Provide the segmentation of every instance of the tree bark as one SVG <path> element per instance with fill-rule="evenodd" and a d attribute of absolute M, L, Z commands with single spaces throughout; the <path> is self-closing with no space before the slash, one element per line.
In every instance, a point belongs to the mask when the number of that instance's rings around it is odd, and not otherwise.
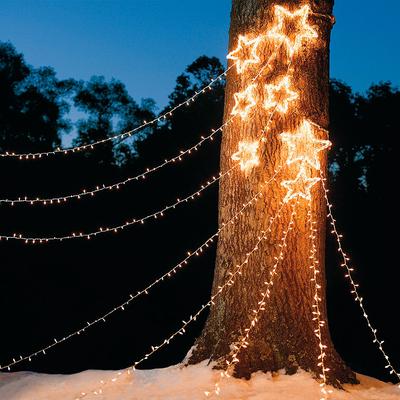
<path fill-rule="evenodd" d="M 249 346 L 241 351 L 234 372 L 234 376 L 249 378 L 254 371 L 276 371 L 284 368 L 289 373 L 295 373 L 300 368 L 314 373 L 318 376 L 321 371 L 317 364 L 320 352 L 314 331 L 316 326 L 312 318 L 312 308 L 314 292 L 309 256 L 310 244 L 307 216 L 308 202 L 300 199 L 297 209 L 294 228 L 288 235 L 288 244 L 265 309 L 251 333 Z M 304 43 L 295 56 L 292 66 L 292 81 L 295 89 L 300 95 L 294 111 L 274 118 L 266 141 L 259 152 L 261 163 L 248 174 L 236 168 L 229 177 L 221 181 L 219 196 L 219 225 L 229 220 L 240 208 L 260 190 L 260 185 L 273 175 L 275 169 L 284 164 L 285 156 L 278 134 L 284 131 L 293 131 L 304 117 L 324 127 L 328 127 L 329 43 L 331 24 L 328 18 L 313 14 L 309 18 L 309 23 L 318 33 L 318 39 L 310 45 Z M 197 341 L 188 363 L 197 363 L 206 359 L 214 361 L 223 368 L 231 353 L 231 344 L 239 341 L 251 321 L 252 311 L 257 307 L 263 285 L 279 251 L 278 245 L 289 222 L 291 207 L 287 205 L 273 227 L 268 239 L 262 242 L 232 286 L 216 298 L 202 334 Z M 215 273 L 212 292 L 216 293 L 219 286 L 229 279 L 228 273 L 245 259 L 246 255 L 254 246 L 261 231 L 267 229 L 269 219 L 276 214 L 281 200 L 285 197 L 286 189 L 279 184 L 284 179 L 294 179 L 291 169 L 285 166 L 275 182 L 265 189 L 263 199 L 245 211 L 245 215 L 221 232 L 218 244 Z M 232 8 L 229 46 L 230 50 L 236 47 L 239 33 L 255 37 L 269 28 L 274 14 L 274 7 L 277 3 L 293 11 L 302 5 L 293 0 L 278 1 L 264 0 L 233 0 Z M 239 140 L 258 140 L 270 113 L 258 104 L 251 116 L 245 122 L 236 117 L 224 130 L 221 153 L 221 173 L 234 166 L 231 155 L 237 151 Z M 322 319 L 327 321 L 325 297 L 325 278 L 324 269 L 326 212 L 321 184 L 317 183 L 313 188 L 312 212 L 318 230 L 317 255 L 321 271 L 321 305 Z M 327 382 L 337 385 L 341 383 L 356 383 L 355 375 L 345 365 L 335 350 L 326 324 L 322 329 L 323 342 L 328 345 L 325 365 L 330 369 Z M 230 119 L 234 101 L 234 93 L 244 90 L 258 70 L 253 66 L 250 71 L 239 76 L 233 68 L 227 75 L 224 121 Z M 258 98 L 263 99 L 263 84 L 272 82 L 287 72 L 287 54 L 279 51 L 272 68 L 266 70 L 257 86 Z M 314 13 L 331 15 L 334 0 L 314 0 L 310 6 Z M 273 50 L 270 42 L 264 40 L 260 46 L 261 62 L 265 62 Z M 326 151 L 321 156 L 321 169 L 326 172 Z M 322 139 L 326 139 L 326 132 L 316 129 L 315 134 Z"/>

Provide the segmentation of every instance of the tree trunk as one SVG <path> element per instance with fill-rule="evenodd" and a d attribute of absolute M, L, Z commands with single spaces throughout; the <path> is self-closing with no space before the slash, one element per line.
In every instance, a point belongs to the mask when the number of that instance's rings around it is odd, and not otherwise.
<path fill-rule="evenodd" d="M 316 326 L 313 317 L 314 286 L 311 282 L 309 227 L 307 223 L 308 201 L 301 199 L 298 204 L 294 228 L 289 234 L 284 257 L 278 268 L 271 294 L 261 315 L 249 338 L 249 345 L 240 352 L 239 361 L 235 366 L 234 376 L 248 378 L 254 371 L 275 371 L 285 368 L 288 373 L 293 373 L 299 368 L 313 372 L 318 376 L 321 370 L 318 366 L 319 342 L 314 333 Z M 236 168 L 229 177 L 221 181 L 219 197 L 219 225 L 229 220 L 240 208 L 260 190 L 260 185 L 274 174 L 274 170 L 286 162 L 279 133 L 294 131 L 305 117 L 323 127 L 328 127 L 329 47 L 331 23 L 327 16 L 332 13 L 333 0 L 315 0 L 310 6 L 314 14 L 309 16 L 308 23 L 318 32 L 318 39 L 308 45 L 304 42 L 291 63 L 292 85 L 299 94 L 294 112 L 275 116 L 266 140 L 259 150 L 260 164 L 247 174 Z M 267 240 L 263 241 L 233 285 L 216 298 L 203 331 L 188 362 L 193 364 L 208 358 L 223 367 L 231 354 L 231 344 L 238 342 L 251 321 L 253 309 L 257 308 L 264 282 L 280 250 L 278 245 L 289 222 L 291 207 L 286 204 L 281 215 L 274 224 Z M 244 260 L 247 252 L 253 249 L 261 231 L 267 229 L 269 219 L 275 215 L 287 190 L 280 184 L 282 180 L 293 179 L 293 168 L 284 166 L 276 181 L 264 189 L 263 199 L 247 209 L 244 216 L 221 232 L 218 244 L 213 293 L 229 279 L 229 272 Z M 240 33 L 254 37 L 267 30 L 273 19 L 275 5 L 279 4 L 291 10 L 301 7 L 298 1 L 244 0 L 233 0 L 231 19 L 229 49 L 236 48 Z M 236 117 L 224 130 L 221 154 L 221 173 L 233 167 L 232 154 L 237 151 L 239 140 L 258 140 L 270 113 L 258 104 L 245 122 Z M 321 285 L 321 318 L 327 322 L 325 299 L 325 279 L 324 268 L 326 211 L 321 184 L 317 183 L 312 190 L 312 212 L 318 230 L 317 252 L 321 273 L 319 277 Z M 261 64 L 240 75 L 232 67 L 227 77 L 224 121 L 230 119 L 234 101 L 234 93 L 244 90 L 263 62 L 267 60 L 273 50 L 270 42 L 264 41 L 260 44 Z M 326 324 L 322 329 L 322 340 L 326 345 L 326 366 L 331 369 L 328 374 L 328 383 L 337 384 L 350 382 L 356 383 L 355 376 L 345 365 L 335 350 Z M 266 69 L 257 85 L 257 98 L 263 98 L 264 83 L 271 83 L 287 72 L 287 53 L 279 51 L 271 69 Z M 326 151 L 320 153 L 321 171 L 326 171 Z M 321 139 L 326 139 L 327 134 L 322 129 L 315 129 L 314 134 Z M 319 176 L 316 170 L 312 176 Z"/>

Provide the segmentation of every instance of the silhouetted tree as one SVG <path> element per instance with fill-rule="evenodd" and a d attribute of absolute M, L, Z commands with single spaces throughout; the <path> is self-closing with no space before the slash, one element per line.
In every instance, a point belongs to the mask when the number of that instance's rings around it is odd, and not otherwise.
<path fill-rule="evenodd" d="M 65 117 L 70 109 L 66 96 L 74 87 L 74 80 L 57 80 L 54 69 L 47 67 L 36 69 L 26 64 L 22 55 L 9 43 L 0 42 L 0 85 L 1 89 L 0 108 L 0 151 L 7 151 L 30 152 L 50 150 L 61 144 L 61 135 L 70 129 L 70 123 Z"/>

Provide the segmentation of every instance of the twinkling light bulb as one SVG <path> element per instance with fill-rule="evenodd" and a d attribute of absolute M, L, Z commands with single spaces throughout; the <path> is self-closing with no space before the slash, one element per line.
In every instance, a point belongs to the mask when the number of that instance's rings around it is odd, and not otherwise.
<path fill-rule="evenodd" d="M 330 220 L 331 232 L 335 237 L 337 245 L 337 249 L 342 259 L 341 267 L 345 269 L 345 277 L 348 279 L 351 286 L 351 293 L 353 296 L 355 302 L 359 305 L 361 312 L 372 335 L 373 343 L 375 343 L 385 360 L 385 369 L 388 370 L 391 375 L 395 375 L 398 381 L 397 385 L 400 389 L 400 371 L 396 370 L 391 361 L 383 346 L 384 340 L 378 337 L 378 330 L 373 326 L 364 304 L 364 300 L 359 291 L 359 285 L 353 276 L 354 268 L 350 264 L 350 258 L 343 248 L 342 241 L 343 235 L 338 232 L 336 224 L 336 220 L 333 215 L 333 204 L 329 201 L 328 194 L 328 189 L 325 183 L 326 179 L 321 170 L 320 172 L 322 185 L 325 195 L 326 204 L 328 209 L 328 217 Z"/>
<path fill-rule="evenodd" d="M 91 151 L 97 146 L 115 140 L 124 140 L 132 136 L 137 132 L 149 126 L 162 122 L 171 117 L 175 111 L 185 106 L 189 106 L 202 94 L 212 90 L 215 84 L 222 81 L 227 75 L 227 73 L 235 66 L 232 65 L 215 78 L 211 78 L 209 83 L 195 92 L 195 93 L 164 113 L 148 121 L 143 121 L 143 123 L 131 130 L 104 138 L 91 143 L 65 148 L 59 148 L 43 152 L 27 153 L 21 153 L 10 151 L 0 153 L 0 158 L 13 158 L 21 160 L 37 160 L 46 157 L 58 154 L 62 154 L 66 155 L 83 151 Z"/>
<path fill-rule="evenodd" d="M 199 141 L 184 150 L 180 150 L 177 154 L 168 159 L 164 159 L 161 163 L 150 168 L 147 168 L 135 176 L 129 177 L 109 185 L 101 184 L 92 189 L 84 189 L 77 193 L 60 195 L 56 197 L 47 198 L 33 197 L 30 198 L 26 196 L 12 199 L 0 199 L 0 204 L 4 203 L 7 204 L 14 205 L 23 203 L 31 205 L 39 204 L 48 205 L 52 205 L 63 204 L 68 201 L 74 199 L 82 199 L 86 197 L 92 197 L 98 193 L 104 191 L 117 190 L 129 183 L 135 181 L 142 181 L 149 175 L 165 167 L 170 164 L 176 163 L 182 161 L 185 157 L 195 153 L 207 142 L 212 142 L 217 133 L 222 132 L 227 125 L 231 122 L 234 117 L 231 117 L 225 121 L 222 125 L 215 129 L 211 129 L 211 132 L 206 136 L 201 136 Z"/>
<path fill-rule="evenodd" d="M 268 279 L 264 281 L 264 287 L 260 294 L 262 294 L 258 302 L 258 307 L 252 310 L 252 316 L 250 320 L 250 323 L 247 328 L 243 329 L 244 333 L 237 343 L 232 343 L 231 359 L 226 361 L 226 367 L 224 371 L 220 373 L 221 379 L 231 377 L 231 371 L 238 362 L 240 361 L 238 357 L 241 350 L 249 346 L 250 335 L 252 330 L 258 323 L 260 314 L 265 310 L 266 302 L 270 298 L 271 292 L 274 282 L 274 278 L 277 274 L 279 264 L 284 260 L 284 256 L 287 246 L 287 240 L 289 232 L 293 229 L 294 219 L 296 215 L 296 206 L 298 205 L 298 201 L 292 204 L 292 210 L 288 226 L 283 232 L 282 238 L 278 244 L 280 250 L 278 255 L 274 257 L 275 261 L 268 273 Z M 263 240 L 267 240 L 270 236 L 272 225 L 276 219 L 280 216 L 285 204 L 283 201 L 281 201 L 277 214 L 270 219 L 268 227 L 262 238 Z M 214 392 L 217 396 L 220 392 L 220 381 L 217 381 L 214 386 Z M 205 394 L 208 398 L 212 393 L 206 390 Z"/>
<path fill-rule="evenodd" d="M 308 120 L 304 120 L 298 129 L 295 133 L 283 133 L 279 136 L 283 142 L 287 143 L 289 155 L 286 161 L 288 165 L 299 162 L 307 164 L 313 168 L 319 170 L 320 166 L 319 152 L 331 146 L 331 142 L 328 140 L 320 140 L 315 137 L 312 126 Z"/>
<path fill-rule="evenodd" d="M 213 177 L 204 184 L 198 190 L 183 198 L 177 198 L 175 202 L 170 204 L 155 212 L 138 219 L 134 218 L 129 220 L 122 224 L 113 226 L 100 227 L 98 230 L 85 233 L 81 232 L 60 236 L 36 237 L 28 237 L 18 233 L 14 233 L 13 235 L 0 235 L 0 240 L 13 240 L 22 241 L 27 244 L 40 244 L 52 242 L 61 242 L 66 240 L 81 239 L 90 239 L 100 235 L 113 232 L 116 233 L 121 231 L 131 226 L 144 223 L 152 219 L 157 219 L 164 216 L 167 211 L 174 210 L 177 206 L 194 200 L 201 195 L 202 192 L 225 176 L 230 174 L 239 165 L 234 165 L 232 168 Z"/>
<path fill-rule="evenodd" d="M 81 392 L 74 400 L 80 400 L 90 395 L 97 395 L 102 394 L 102 388 L 107 384 L 113 384 L 125 375 L 130 375 L 136 368 L 139 365 L 148 359 L 152 355 L 164 347 L 170 344 L 173 339 L 185 333 L 188 326 L 198 318 L 208 307 L 212 307 L 215 303 L 216 298 L 221 295 L 224 290 L 228 290 L 242 274 L 243 269 L 247 266 L 251 256 L 259 250 L 260 243 L 267 238 L 263 230 L 257 237 L 256 245 L 246 254 L 245 259 L 228 271 L 227 280 L 221 285 L 218 288 L 207 303 L 203 304 L 198 311 L 190 316 L 186 321 L 184 319 L 182 326 L 159 344 L 151 346 L 151 350 L 138 360 L 130 367 L 116 373 L 113 378 L 106 380 L 102 380 L 99 382 L 100 386 L 96 389 L 85 392 Z M 272 225 L 278 217 L 276 213 L 275 216 L 271 217 L 268 231 L 270 231 Z M 276 173 L 271 177 L 269 182 L 272 182 L 276 178 Z M 257 193 L 258 198 L 261 192 Z"/>
<path fill-rule="evenodd" d="M 246 119 L 250 111 L 256 104 L 255 93 L 254 93 L 256 86 L 255 84 L 250 84 L 244 91 L 236 93 L 234 95 L 235 104 L 232 110 L 231 114 L 235 116 L 236 115 L 240 115 L 242 119 Z"/>
<path fill-rule="evenodd" d="M 255 37 L 257 38 L 249 39 L 243 35 L 239 35 L 238 40 L 238 44 L 236 48 L 227 55 L 227 59 L 230 59 L 236 61 L 236 68 L 238 73 L 241 74 L 246 70 L 246 68 L 253 64 L 256 64 L 260 62 L 260 58 L 257 53 L 257 48 L 262 38 L 262 35 Z"/>
<path fill-rule="evenodd" d="M 327 345 L 323 343 L 322 329 L 326 324 L 325 320 L 322 318 L 321 307 L 322 298 L 321 293 L 322 286 L 318 281 L 321 272 L 319 268 L 319 261 L 317 257 L 317 238 L 318 231 L 316 227 L 316 223 L 313 219 L 312 202 L 309 202 L 309 205 L 307 215 L 307 220 L 310 230 L 309 238 L 310 238 L 310 267 L 312 275 L 311 281 L 314 287 L 314 292 L 312 308 L 312 319 L 316 326 L 314 330 L 314 333 L 318 341 L 319 354 L 317 358 L 317 364 L 321 371 L 320 370 L 319 378 L 321 379 L 320 388 L 321 396 L 320 400 L 327 400 L 332 391 L 333 390 L 327 388 L 327 373 L 331 370 L 326 365 L 326 351 Z"/>
<path fill-rule="evenodd" d="M 131 293 L 125 301 L 99 316 L 90 321 L 86 321 L 82 327 L 58 339 L 54 339 L 51 343 L 27 355 L 15 357 L 10 362 L 0 366 L 0 371 L 7 370 L 9 371 L 12 367 L 25 361 L 29 361 L 38 356 L 47 354 L 47 351 L 77 336 L 83 335 L 92 327 L 98 324 L 107 322 L 109 317 L 118 311 L 122 311 L 140 296 L 147 295 L 156 286 L 162 282 L 175 276 L 181 270 L 186 267 L 191 259 L 204 253 L 207 248 L 211 246 L 226 227 L 234 225 L 244 214 L 247 208 L 253 205 L 263 197 L 263 191 L 259 191 L 236 212 L 232 217 L 221 224 L 218 230 L 193 251 L 187 251 L 187 255 L 182 259 L 172 268 L 160 276 L 151 283 L 135 293 Z M 278 171 L 276 171 L 272 177 L 264 183 L 266 187 L 277 178 Z"/>
<path fill-rule="evenodd" d="M 296 198 L 300 197 L 306 200 L 311 201 L 311 188 L 321 179 L 318 177 L 309 177 L 306 170 L 305 166 L 302 164 L 298 173 L 294 180 L 288 180 L 282 181 L 281 185 L 285 187 L 288 191 L 284 199 L 284 202 L 288 202 Z"/>
<path fill-rule="evenodd" d="M 257 154 L 258 147 L 259 145 L 259 141 L 252 141 L 254 142 L 246 141 L 240 141 L 238 147 L 238 151 L 231 156 L 232 160 L 239 161 L 241 170 L 247 172 L 251 170 L 255 166 L 259 165 L 259 158 Z"/>
<path fill-rule="evenodd" d="M 290 89 L 290 79 L 288 75 L 286 75 L 276 84 L 265 84 L 266 97 L 264 103 L 264 108 L 269 109 L 273 108 L 282 113 L 286 113 L 288 109 L 289 103 L 293 101 L 299 97 L 298 93 Z"/>
<path fill-rule="evenodd" d="M 305 5 L 293 12 L 281 6 L 277 5 L 275 7 L 275 17 L 277 21 L 275 25 L 266 33 L 268 37 L 281 41 L 285 44 L 289 55 L 292 56 L 300 47 L 303 41 L 317 38 L 318 36 L 317 32 L 308 23 L 308 18 L 311 11 L 309 6 Z"/>

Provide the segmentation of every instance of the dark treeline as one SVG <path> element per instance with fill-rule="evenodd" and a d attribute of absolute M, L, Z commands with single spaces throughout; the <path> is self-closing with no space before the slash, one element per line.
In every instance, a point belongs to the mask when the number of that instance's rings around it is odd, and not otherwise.
<path fill-rule="evenodd" d="M 195 200 L 169 212 L 162 218 L 129 228 L 117 234 L 106 234 L 90 240 L 81 239 L 60 243 L 29 245 L 18 242 L 1 242 L 1 277 L 0 303 L 2 319 L 0 338 L 0 363 L 4 364 L 14 357 L 32 352 L 71 332 L 124 300 L 173 266 L 217 230 L 217 185 L 213 186 Z M 357 276 L 372 320 L 377 326 L 396 365 L 400 368 L 400 350 L 397 344 L 395 304 L 399 301 L 397 287 L 399 276 L 395 255 L 396 226 L 394 137 L 399 131 L 400 92 L 389 83 L 374 84 L 364 95 L 354 94 L 349 86 L 339 81 L 331 81 L 331 137 L 334 145 L 331 151 L 331 194 L 340 228 L 357 270 Z M 128 130 L 170 109 L 194 93 L 224 70 L 218 59 L 201 56 L 178 77 L 166 109 L 158 111 L 155 102 L 147 98 L 139 104 L 128 94 L 124 83 L 95 76 L 86 82 L 72 79 L 60 80 L 51 67 L 32 68 L 10 43 L 0 43 L 0 151 L 36 152 L 61 147 L 63 135 L 75 132 L 74 144 L 85 144 Z M 158 163 L 197 142 L 200 136 L 221 125 L 223 111 L 224 81 L 219 81 L 213 90 L 201 95 L 196 102 L 175 112 L 171 118 L 138 132 L 131 139 L 99 145 L 94 151 L 55 156 L 35 161 L 1 159 L 1 198 L 44 197 L 73 193 L 122 180 Z M 178 328 L 183 320 L 209 299 L 216 248 L 210 248 L 208 252 L 190 262 L 181 272 L 103 323 L 27 364 L 22 362 L 15 370 L 28 369 L 45 372 L 69 373 L 91 368 L 114 369 L 126 366 Z M 0 234 L 22 233 L 28 236 L 48 236 L 96 230 L 100 227 L 117 225 L 157 210 L 194 191 L 219 171 L 219 153 L 220 133 L 213 142 L 208 142 L 184 160 L 154 173 L 146 179 L 128 184 L 113 192 L 103 192 L 90 199 L 73 200 L 62 205 L 0 205 Z M 332 240 L 327 236 L 328 297 L 331 329 L 335 344 L 345 359 L 355 370 L 385 379 L 384 362 L 371 341 L 371 336 L 352 298 Z M 168 365 L 181 360 L 201 330 L 205 315 L 187 333 L 144 364 L 145 369 Z M 71 122 L 71 111 L 80 118 Z"/>

